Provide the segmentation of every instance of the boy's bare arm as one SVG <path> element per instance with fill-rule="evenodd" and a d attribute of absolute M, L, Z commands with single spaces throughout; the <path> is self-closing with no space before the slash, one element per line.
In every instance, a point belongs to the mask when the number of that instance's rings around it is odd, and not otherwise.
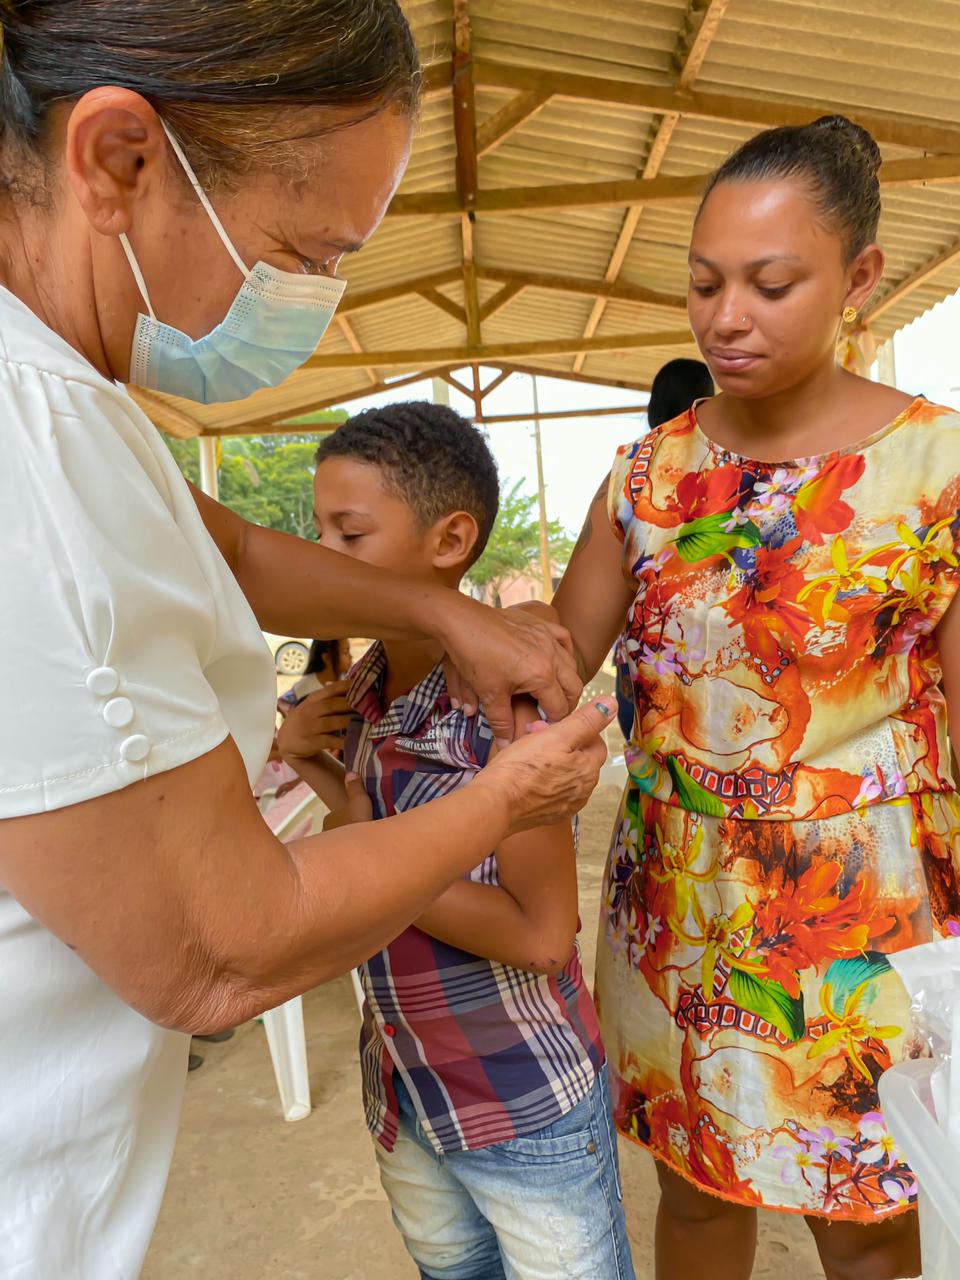
<path fill-rule="evenodd" d="M 569 821 L 509 836 L 497 849 L 499 887 L 462 880 L 456 882 L 414 922 L 418 928 L 444 942 L 484 958 L 534 972 L 557 973 L 569 961 L 578 925 L 577 886 L 574 841 Z"/>
<path fill-rule="evenodd" d="M 572 824 L 564 822 L 512 835 L 497 848 L 498 886 L 485 885 L 465 880 L 456 881 L 415 923 L 428 934 L 478 956 L 534 972 L 558 973 L 566 964 L 573 948 L 578 923 L 577 882 Z M 517 710 L 518 717 L 527 726 L 539 719 L 533 703 Z"/>
<path fill-rule="evenodd" d="M 320 798 L 331 811 L 339 810 L 346 805 L 347 797 L 344 782 L 345 774 L 343 765 L 325 752 L 321 752 L 312 757 L 285 757 L 285 761 L 291 766 L 300 777 Z"/>

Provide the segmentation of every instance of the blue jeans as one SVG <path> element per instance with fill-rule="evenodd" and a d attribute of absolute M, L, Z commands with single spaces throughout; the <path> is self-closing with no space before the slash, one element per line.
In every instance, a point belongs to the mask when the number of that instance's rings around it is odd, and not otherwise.
<path fill-rule="evenodd" d="M 439 1156 L 424 1136 L 412 1103 L 399 1074 L 395 1076 L 400 1113 L 399 1133 L 393 1153 L 375 1144 L 382 1184 L 391 1204 L 395 1223 L 424 1280 L 635 1280 L 623 1212 L 615 1134 L 611 1119 L 607 1071 L 604 1065 L 588 1095 L 569 1113 L 536 1133 L 477 1150 Z"/>

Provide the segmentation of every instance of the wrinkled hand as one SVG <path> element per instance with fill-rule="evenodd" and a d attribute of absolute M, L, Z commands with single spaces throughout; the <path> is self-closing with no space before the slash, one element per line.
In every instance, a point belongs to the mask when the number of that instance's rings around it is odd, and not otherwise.
<path fill-rule="evenodd" d="M 571 817 L 584 806 L 596 786 L 607 752 L 601 734 L 615 717 L 615 704 L 601 699 L 585 705 L 557 724 L 533 725 L 524 738 L 507 747 L 477 777 L 470 785 L 494 787 L 506 800 L 512 832 L 549 824 Z"/>
<path fill-rule="evenodd" d="M 343 746 L 343 734 L 350 722 L 352 713 L 344 695 L 350 682 L 342 680 L 330 684 L 310 695 L 301 703 L 287 711 L 277 735 L 277 742 L 281 756 L 286 759 L 311 758 L 323 750 L 337 750 Z"/>
<path fill-rule="evenodd" d="M 345 778 L 344 783 L 347 794 L 347 802 L 343 807 L 327 814 L 324 820 L 323 827 L 324 832 L 357 823 L 373 820 L 372 804 L 359 776 L 349 772 Z"/>
<path fill-rule="evenodd" d="M 577 705 L 583 686 L 577 670 L 570 633 L 543 613 L 521 610 L 496 610 L 461 596 L 462 605 L 448 611 L 442 622 L 442 638 L 447 651 L 446 674 L 451 700 L 470 713 L 482 706 L 500 746 L 512 741 L 521 730 L 515 719 L 512 698 L 527 694 L 537 701 L 550 720 L 561 720 Z"/>

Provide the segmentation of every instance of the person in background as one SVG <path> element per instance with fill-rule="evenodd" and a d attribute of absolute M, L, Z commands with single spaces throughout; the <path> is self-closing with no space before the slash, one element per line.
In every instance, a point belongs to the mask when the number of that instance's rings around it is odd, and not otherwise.
<path fill-rule="evenodd" d="M 626 621 L 637 722 L 626 756 L 629 778 L 604 880 L 596 987 L 621 1132 L 656 1155 L 661 1191 L 656 1243 L 658 1280 L 746 1280 L 753 1270 L 759 1208 L 805 1216 L 829 1280 L 892 1280 L 919 1274 L 916 1181 L 883 1121 L 877 1083 L 886 1069 L 923 1051 L 911 1029 L 910 1000 L 890 961 L 893 954 L 955 932 L 960 920 L 960 811 L 949 747 L 960 732 L 960 414 L 850 373 L 837 364 L 838 334 L 855 323 L 881 281 L 879 148 L 867 132 L 840 116 L 759 133 L 732 154 L 710 180 L 693 228 L 688 299 L 691 327 L 721 392 L 620 451 L 554 601 L 590 676 Z"/>
<path fill-rule="evenodd" d="M 714 393 L 714 383 L 708 367 L 701 360 L 678 358 L 664 364 L 655 376 L 646 413 L 648 428 L 652 431 L 686 412 L 697 401 L 711 397 Z M 626 647 L 627 635 L 623 633 L 614 647 L 614 663 L 617 674 L 617 687 L 618 724 L 625 740 L 629 742 L 633 734 L 634 722 L 634 691 Z"/>
<path fill-rule="evenodd" d="M 537 1280 L 629 1280 L 634 1276 L 622 1211 L 605 1060 L 594 1009 L 580 966 L 574 837 L 570 822 L 535 828 L 498 843 L 466 878 L 457 882 L 360 970 L 365 997 L 360 1049 L 364 1107 L 394 1219 L 422 1276 L 446 1280 Z M 391 572 L 455 588 L 485 546 L 500 500 L 495 464 L 481 434 L 448 407 L 409 402 L 359 414 L 319 445 L 314 508 L 320 544 Z M 328 758 L 287 756 L 337 809 L 333 823 L 387 818 L 469 785 L 496 753 L 489 722 L 451 705 L 436 644 L 393 640 L 375 644 L 352 672 L 345 697 L 353 712 L 346 737 L 344 766 Z M 305 705 L 289 712 L 280 731 L 280 748 L 307 750 L 324 735 Z"/>

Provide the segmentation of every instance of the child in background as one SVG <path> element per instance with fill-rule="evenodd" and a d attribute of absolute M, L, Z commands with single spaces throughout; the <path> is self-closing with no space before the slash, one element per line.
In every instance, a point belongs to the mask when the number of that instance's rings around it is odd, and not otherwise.
<path fill-rule="evenodd" d="M 580 967 L 574 841 L 567 823 L 511 836 L 466 879 L 454 883 L 418 921 L 360 969 L 365 1000 L 360 1050 L 365 1111 L 394 1219 L 423 1277 L 439 1280 L 563 1280 L 629 1280 L 634 1276 L 623 1216 L 604 1055 L 594 1010 Z M 349 421 L 322 443 L 316 456 L 315 515 L 321 544 L 372 564 L 454 588 L 482 552 L 498 509 L 496 466 L 480 433 L 449 408 L 417 402 L 368 411 Z M 494 754 L 491 730 L 482 715 L 468 716 L 448 699 L 439 648 L 430 641 L 376 643 L 354 669 L 346 698 L 355 711 L 345 739 L 346 791 L 342 766 L 327 757 L 290 759 L 330 804 L 332 779 L 354 818 L 390 816 L 467 784 Z M 297 733 L 298 707 L 287 715 L 279 740 Z"/>

